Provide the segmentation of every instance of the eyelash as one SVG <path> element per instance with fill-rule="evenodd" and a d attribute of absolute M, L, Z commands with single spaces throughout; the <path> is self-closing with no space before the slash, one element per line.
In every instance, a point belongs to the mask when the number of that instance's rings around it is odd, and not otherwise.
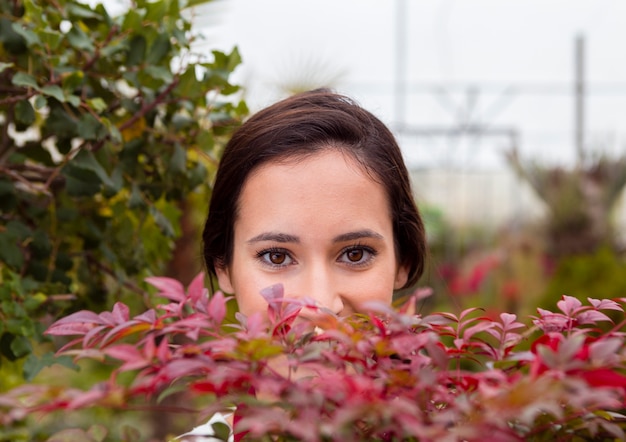
<path fill-rule="evenodd" d="M 359 244 L 353 244 L 342 249 L 337 260 L 352 267 L 358 268 L 368 265 L 374 258 L 377 254 L 376 250 L 370 247 Z M 289 266 L 295 261 L 288 250 L 282 248 L 272 247 L 270 248 L 263 249 L 256 252 L 256 259 L 266 266 L 273 268 L 281 268 Z M 361 262 L 353 262 L 340 260 L 344 256 L 353 251 L 362 251 L 370 255 Z M 272 253 L 281 254 L 293 262 L 285 264 L 276 264 L 267 260 L 265 256 Z"/>

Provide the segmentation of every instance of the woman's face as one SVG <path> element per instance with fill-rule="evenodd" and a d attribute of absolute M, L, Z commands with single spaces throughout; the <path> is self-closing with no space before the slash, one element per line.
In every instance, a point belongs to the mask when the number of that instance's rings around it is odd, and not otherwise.
<path fill-rule="evenodd" d="M 355 161 L 333 148 L 309 157 L 262 165 L 249 176 L 242 190 L 238 204 L 239 211 L 234 227 L 233 257 L 230 266 L 216 269 L 220 286 L 225 292 L 235 293 L 241 312 L 247 315 L 256 312 L 265 312 L 268 306 L 259 292 L 264 288 L 279 283 L 283 284 L 286 298 L 309 297 L 338 314 L 347 314 L 357 309 L 362 302 L 375 300 L 390 303 L 393 290 L 403 286 L 407 278 L 407 269 L 398 267 L 394 246 L 392 219 L 385 189 L 378 183 L 371 179 Z"/>

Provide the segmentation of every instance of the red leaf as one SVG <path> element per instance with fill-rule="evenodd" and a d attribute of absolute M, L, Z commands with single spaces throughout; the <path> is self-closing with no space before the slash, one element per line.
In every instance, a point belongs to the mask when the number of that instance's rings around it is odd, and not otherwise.
<path fill-rule="evenodd" d="M 626 376 L 607 368 L 600 368 L 581 372 L 580 375 L 587 383 L 593 387 L 617 387 L 626 388 Z"/>

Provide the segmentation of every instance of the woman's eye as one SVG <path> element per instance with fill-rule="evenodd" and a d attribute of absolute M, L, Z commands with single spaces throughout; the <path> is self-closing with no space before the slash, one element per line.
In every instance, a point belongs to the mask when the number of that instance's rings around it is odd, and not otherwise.
<path fill-rule="evenodd" d="M 374 251 L 368 248 L 362 247 L 352 247 L 343 251 L 340 256 L 339 261 L 349 264 L 354 265 L 361 265 L 366 264 L 374 257 L 375 253 Z"/>
<path fill-rule="evenodd" d="M 281 267 L 289 265 L 293 263 L 293 259 L 291 257 L 287 252 L 278 250 L 266 250 L 258 253 L 257 255 L 260 260 L 265 264 L 275 267 Z"/>

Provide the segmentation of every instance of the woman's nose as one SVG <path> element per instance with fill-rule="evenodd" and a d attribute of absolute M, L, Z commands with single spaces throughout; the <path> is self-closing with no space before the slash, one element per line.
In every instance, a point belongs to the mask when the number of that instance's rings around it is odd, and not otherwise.
<path fill-rule="evenodd" d="M 328 309 L 336 314 L 340 314 L 344 309 L 344 305 L 343 298 L 341 294 L 340 288 L 329 270 L 317 267 L 317 269 L 312 269 L 304 275 L 300 292 L 304 295 L 316 301 L 319 306 Z"/>

